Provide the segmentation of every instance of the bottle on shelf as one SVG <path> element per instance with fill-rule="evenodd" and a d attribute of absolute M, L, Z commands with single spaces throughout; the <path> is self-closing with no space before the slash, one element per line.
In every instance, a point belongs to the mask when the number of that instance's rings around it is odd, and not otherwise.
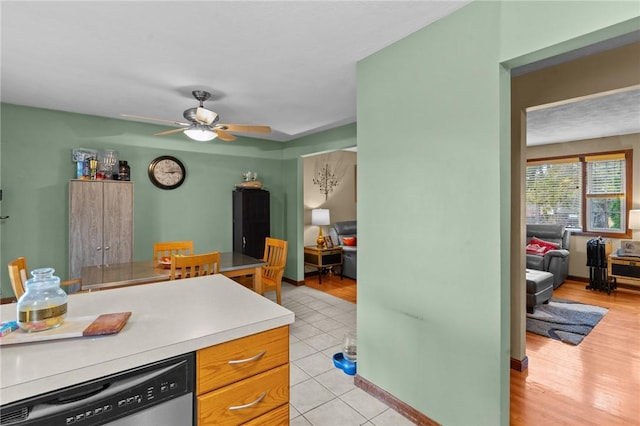
<path fill-rule="evenodd" d="M 98 162 L 96 157 L 92 157 L 89 161 L 90 167 L 90 180 L 96 180 L 97 178 L 97 172 Z"/>
<path fill-rule="evenodd" d="M 130 179 L 130 167 L 127 162 L 127 161 L 123 160 L 119 160 L 119 169 L 118 180 L 125 181 L 129 181 Z"/>

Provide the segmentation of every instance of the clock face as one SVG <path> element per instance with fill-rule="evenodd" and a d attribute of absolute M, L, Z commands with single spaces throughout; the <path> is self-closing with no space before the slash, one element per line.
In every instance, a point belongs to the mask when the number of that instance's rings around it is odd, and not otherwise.
<path fill-rule="evenodd" d="M 177 158 L 170 156 L 162 156 L 155 159 L 150 163 L 148 171 L 149 177 L 152 183 L 159 188 L 164 189 L 174 189 L 180 186 L 184 182 L 186 175 L 185 167 Z"/>

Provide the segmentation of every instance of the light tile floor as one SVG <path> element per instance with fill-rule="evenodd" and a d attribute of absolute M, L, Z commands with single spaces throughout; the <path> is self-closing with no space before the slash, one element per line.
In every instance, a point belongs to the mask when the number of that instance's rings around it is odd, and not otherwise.
<path fill-rule="evenodd" d="M 342 340 L 346 331 L 356 331 L 356 305 L 333 296 L 304 286 L 296 286 L 283 282 L 282 287 L 282 305 L 295 313 L 295 321 L 290 327 L 290 426 L 353 426 L 357 425 L 376 426 L 395 426 L 414 425 L 410 421 L 383 403 L 354 385 L 354 379 L 333 365 L 332 355 L 341 351 Z M 265 294 L 271 299 L 275 301 L 275 292 Z"/>

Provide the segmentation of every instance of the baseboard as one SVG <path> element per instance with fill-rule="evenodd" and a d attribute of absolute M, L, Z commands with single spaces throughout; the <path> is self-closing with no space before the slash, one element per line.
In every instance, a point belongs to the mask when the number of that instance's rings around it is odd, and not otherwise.
<path fill-rule="evenodd" d="M 301 286 L 305 284 L 304 281 L 298 281 L 284 277 L 283 278 L 282 280 L 286 282 L 297 286 Z"/>
<path fill-rule="evenodd" d="M 640 290 L 640 286 L 636 284 L 627 283 L 623 282 L 620 282 L 620 280 L 617 280 L 616 285 L 618 288 L 622 288 L 632 290 Z M 579 282 L 589 283 L 589 278 L 573 276 L 568 276 L 567 279 L 568 280 Z"/>
<path fill-rule="evenodd" d="M 432 426 L 441 425 L 425 415 L 376 385 L 358 375 L 354 376 L 354 384 L 361 389 L 387 405 L 417 425 Z"/>
<path fill-rule="evenodd" d="M 520 360 L 513 358 L 510 359 L 510 365 L 511 369 L 513 369 L 517 371 L 522 372 L 528 369 L 528 357 L 525 355 L 524 359 Z"/>
<path fill-rule="evenodd" d="M 640 286 L 633 284 L 623 283 L 619 282 L 616 284 L 617 288 L 631 290 L 638 291 L 640 290 Z"/>

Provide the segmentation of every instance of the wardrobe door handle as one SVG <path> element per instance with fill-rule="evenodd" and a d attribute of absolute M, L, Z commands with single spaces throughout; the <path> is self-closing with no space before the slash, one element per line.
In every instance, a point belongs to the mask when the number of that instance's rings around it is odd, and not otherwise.
<path fill-rule="evenodd" d="M 228 364 L 240 364 L 255 361 L 259 359 L 266 354 L 266 350 L 263 350 L 263 351 L 259 353 L 252 357 L 240 360 L 232 360 L 228 361 Z"/>
<path fill-rule="evenodd" d="M 267 392 L 265 391 L 254 401 L 250 403 L 243 405 L 237 406 L 233 406 L 229 407 L 229 410 L 238 410 L 252 407 L 256 405 L 266 396 Z"/>

